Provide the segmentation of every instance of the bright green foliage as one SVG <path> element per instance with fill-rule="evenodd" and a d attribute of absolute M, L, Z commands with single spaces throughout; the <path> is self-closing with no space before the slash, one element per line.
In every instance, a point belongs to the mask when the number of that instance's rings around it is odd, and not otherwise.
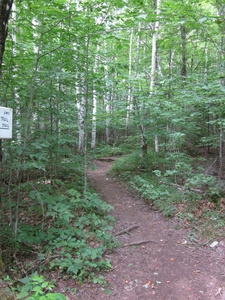
<path fill-rule="evenodd" d="M 172 216 L 176 213 L 176 198 L 175 200 L 173 193 L 171 196 L 171 189 L 166 186 L 159 184 L 159 182 L 155 182 L 155 184 L 151 184 L 152 180 L 147 180 L 143 178 L 140 176 L 135 176 L 133 180 L 130 183 L 133 188 L 138 191 L 143 198 L 149 203 L 154 203 L 154 204 L 159 210 L 163 212 L 164 215 L 169 217 Z"/>
<path fill-rule="evenodd" d="M 141 162 L 139 153 L 137 152 L 136 154 L 136 152 L 132 154 L 129 154 L 118 159 L 115 162 L 110 170 L 110 173 L 121 176 L 121 180 L 123 178 L 129 177 L 133 173 L 138 172 L 141 166 Z"/>
<path fill-rule="evenodd" d="M 43 276 L 40 276 L 36 274 L 34 274 L 34 275 L 30 277 L 26 277 L 20 280 L 20 282 L 24 285 L 19 293 L 16 298 L 16 299 L 37 300 L 66 300 L 66 297 L 60 293 L 57 293 L 51 292 L 55 286 L 45 281 Z"/>

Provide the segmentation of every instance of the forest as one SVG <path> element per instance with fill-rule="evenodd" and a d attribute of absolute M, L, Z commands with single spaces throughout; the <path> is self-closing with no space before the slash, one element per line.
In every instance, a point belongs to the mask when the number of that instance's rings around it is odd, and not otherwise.
<path fill-rule="evenodd" d="M 175 218 L 182 223 L 190 223 L 195 229 L 191 238 L 196 239 L 203 236 L 212 239 L 224 235 L 225 221 L 225 161 L 224 157 L 225 125 L 225 0 L 96 0 L 0 0 L 0 85 L 0 106 L 13 109 L 13 139 L 0 138 L 0 217 L 1 223 L 0 275 L 8 280 L 21 281 L 27 289 L 17 288 L 17 299 L 25 299 L 37 282 L 50 292 L 50 287 L 38 273 L 59 272 L 63 278 L 74 278 L 81 283 L 86 278 L 95 282 L 101 282 L 101 278 L 95 276 L 95 270 L 107 269 L 111 262 L 104 259 L 105 250 L 116 246 L 111 233 L 114 221 L 109 213 L 112 207 L 102 201 L 89 182 L 87 173 L 94 159 L 113 156 L 118 158 L 110 171 L 143 197 L 147 203 L 152 204 L 168 218 Z M 61 295 L 43 294 L 41 288 L 32 299 L 66 299 Z"/>

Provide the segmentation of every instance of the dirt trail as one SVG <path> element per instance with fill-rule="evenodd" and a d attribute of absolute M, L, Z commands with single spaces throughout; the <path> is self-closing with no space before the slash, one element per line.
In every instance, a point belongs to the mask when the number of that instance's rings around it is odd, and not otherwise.
<path fill-rule="evenodd" d="M 121 184 L 115 179 L 110 177 L 106 174 L 112 163 L 107 161 L 96 161 L 97 170 L 89 171 L 89 177 L 96 189 L 104 201 L 110 204 L 114 207 L 112 214 L 115 218 L 117 223 L 114 231 L 115 233 L 134 225 L 138 225 L 127 233 L 119 235 L 115 238 L 123 244 L 128 244 L 149 241 L 135 246 L 119 247 L 106 257 L 111 260 L 112 266 L 112 270 L 103 274 L 107 279 L 109 285 L 106 290 L 100 286 L 92 284 L 91 285 L 85 284 L 79 288 L 73 299 L 92 300 L 110 299 L 119 300 L 147 300 L 151 299 L 168 300 L 186 300 L 190 299 L 201 300 L 225 300 L 225 243 L 220 243 L 219 247 L 213 250 L 209 246 L 205 247 L 195 247 L 187 243 L 187 234 L 189 233 L 184 230 L 176 230 L 175 222 L 171 220 L 166 220 L 160 213 L 153 210 L 141 200 L 130 194 L 125 186 Z"/>

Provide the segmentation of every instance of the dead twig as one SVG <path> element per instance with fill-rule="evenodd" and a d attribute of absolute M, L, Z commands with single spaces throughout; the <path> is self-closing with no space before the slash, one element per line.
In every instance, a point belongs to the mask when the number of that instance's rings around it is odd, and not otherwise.
<path fill-rule="evenodd" d="M 136 242 L 128 244 L 126 244 L 119 247 L 122 248 L 130 246 L 133 246 L 140 245 L 152 242 L 156 242 L 152 240 L 145 240 L 143 241 Z"/>
<path fill-rule="evenodd" d="M 133 226 L 129 226 L 129 227 L 122 230 L 114 234 L 114 238 L 115 237 L 119 235 L 121 235 L 130 231 L 135 228 L 139 227 L 139 225 L 131 225 Z"/>

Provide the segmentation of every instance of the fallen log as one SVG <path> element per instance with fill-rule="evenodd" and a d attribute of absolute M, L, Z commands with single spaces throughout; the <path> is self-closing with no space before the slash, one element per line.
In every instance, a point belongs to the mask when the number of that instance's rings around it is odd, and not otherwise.
<path fill-rule="evenodd" d="M 97 161 L 104 161 L 109 162 L 114 161 L 118 158 L 112 157 L 103 157 L 99 158 L 96 158 Z"/>

